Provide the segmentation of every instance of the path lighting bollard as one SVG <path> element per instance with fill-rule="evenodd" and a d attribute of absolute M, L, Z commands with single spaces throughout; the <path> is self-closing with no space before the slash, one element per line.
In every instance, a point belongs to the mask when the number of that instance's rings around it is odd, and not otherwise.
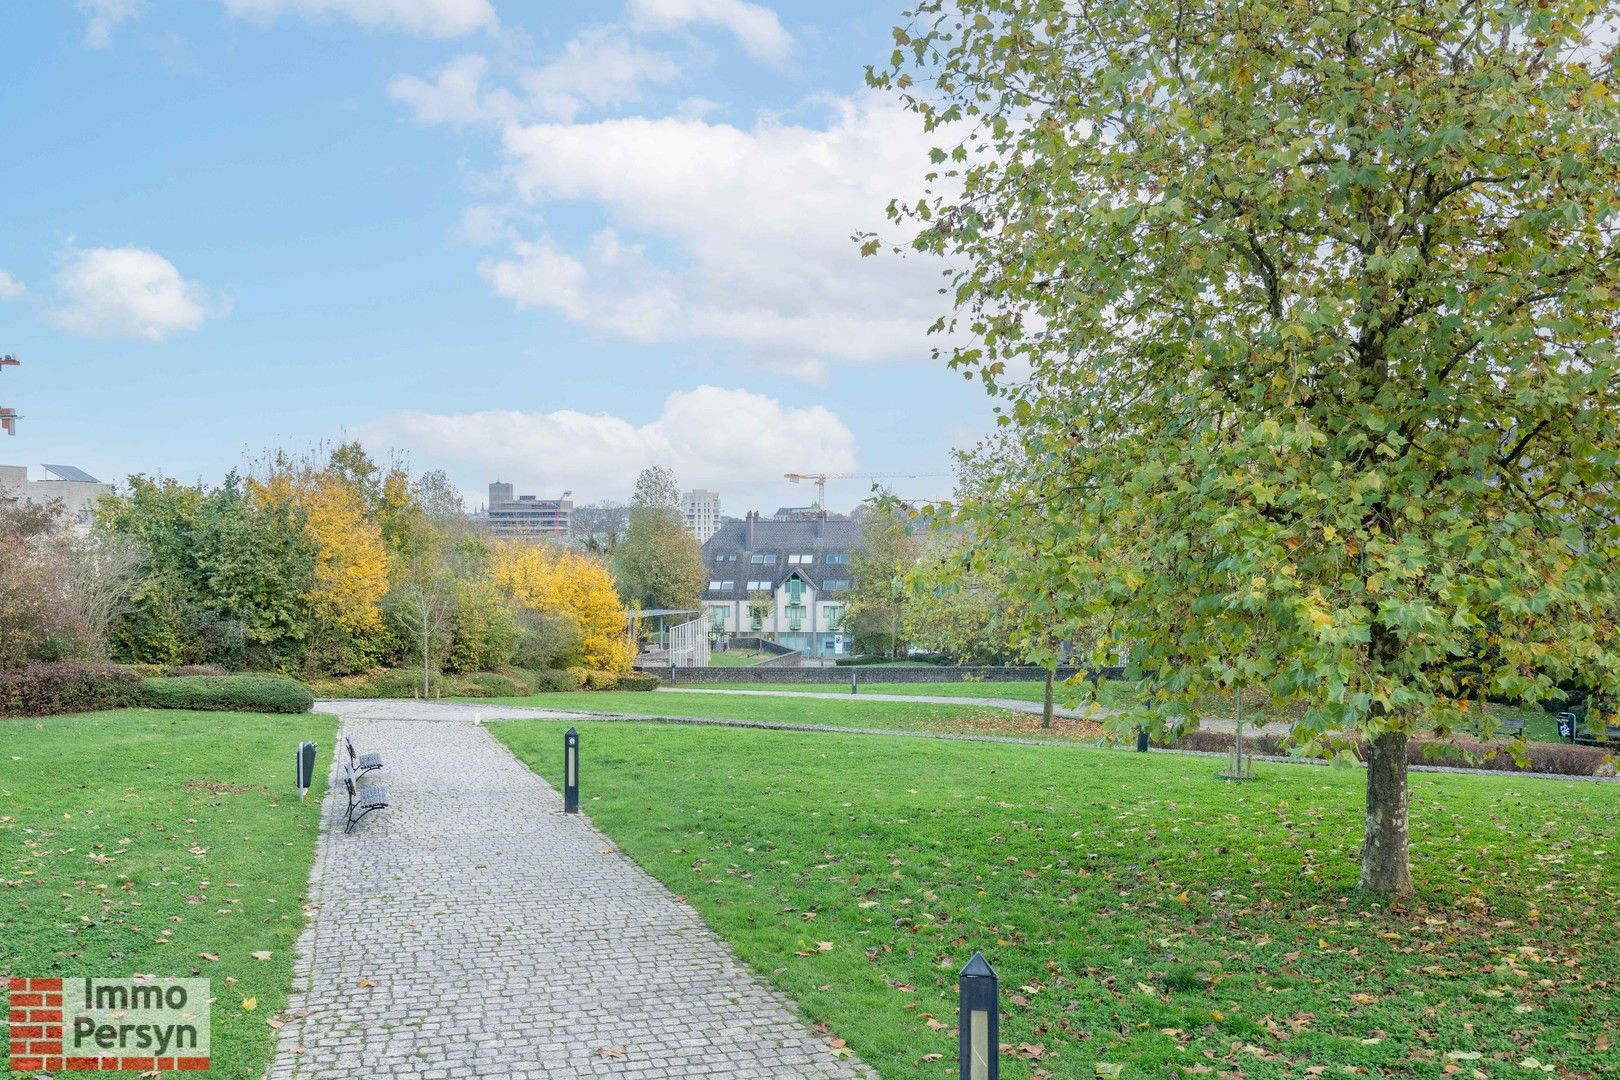
<path fill-rule="evenodd" d="M 852 695 L 858 694 L 856 679 L 857 678 L 856 674 L 853 670 L 851 673 L 850 686 L 850 691 Z"/>
<path fill-rule="evenodd" d="M 999 1080 L 999 993 L 997 976 L 980 952 L 976 951 L 959 975 L 959 1080 Z"/>
<path fill-rule="evenodd" d="M 301 802 L 305 799 L 312 782 L 316 757 L 316 748 L 314 742 L 306 741 L 300 744 L 296 753 L 295 762 L 296 782 Z"/>
<path fill-rule="evenodd" d="M 579 735 L 576 729 L 571 727 L 565 734 L 565 813 L 573 814 L 578 813 L 579 803 Z"/>
<path fill-rule="evenodd" d="M 1139 752 L 1147 752 L 1149 748 L 1149 736 L 1148 731 L 1144 728 L 1139 727 L 1137 731 L 1136 750 Z"/>

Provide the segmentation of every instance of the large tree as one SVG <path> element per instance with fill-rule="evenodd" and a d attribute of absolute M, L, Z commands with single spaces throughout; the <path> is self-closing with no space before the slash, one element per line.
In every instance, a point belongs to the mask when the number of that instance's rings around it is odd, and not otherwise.
<path fill-rule="evenodd" d="M 1620 124 L 1613 49 L 1590 40 L 1620 15 L 1614 0 L 1170 0 L 928 0 L 907 16 L 890 63 L 872 71 L 941 137 L 926 197 L 894 208 L 916 249 L 948 257 L 955 313 L 941 320 L 951 364 L 988 384 L 1029 453 L 1017 490 L 978 519 L 984 537 L 1031 551 L 1028 583 L 1095 606 L 1154 687 L 1161 719 L 1232 676 L 1234 642 L 1245 642 L 1240 680 L 1305 704 L 1296 735 L 1309 748 L 1360 735 L 1368 764 L 1361 886 L 1380 895 L 1409 893 L 1407 738 L 1457 725 L 1465 670 L 1481 672 L 1489 693 L 1527 701 L 1556 697 L 1555 680 L 1572 677 L 1604 690 L 1617 680 L 1614 467 L 1620 460 L 1614 345 L 1619 297 Z"/>
<path fill-rule="evenodd" d="M 613 571 L 622 597 L 633 607 L 644 610 L 659 609 L 695 610 L 704 581 L 704 568 L 700 544 L 685 523 L 681 512 L 679 488 L 671 471 L 657 466 L 644 469 L 637 479 L 629 511 L 627 532 L 612 554 Z"/>

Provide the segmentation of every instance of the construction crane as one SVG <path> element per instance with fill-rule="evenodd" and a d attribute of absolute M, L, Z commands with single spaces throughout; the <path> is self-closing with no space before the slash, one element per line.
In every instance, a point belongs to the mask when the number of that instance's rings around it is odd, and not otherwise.
<path fill-rule="evenodd" d="M 784 478 L 791 482 L 814 481 L 817 485 L 818 491 L 815 507 L 818 511 L 825 511 L 825 494 L 827 480 L 875 480 L 947 476 L 947 472 L 901 472 L 879 473 L 831 473 L 819 472 L 810 474 L 796 473 L 787 473 Z"/>
<path fill-rule="evenodd" d="M 14 409 L 0 406 L 0 430 L 11 436 L 15 436 L 17 420 L 21 418 Z M 0 368 L 11 366 L 20 366 L 20 361 L 12 354 L 0 355 Z"/>

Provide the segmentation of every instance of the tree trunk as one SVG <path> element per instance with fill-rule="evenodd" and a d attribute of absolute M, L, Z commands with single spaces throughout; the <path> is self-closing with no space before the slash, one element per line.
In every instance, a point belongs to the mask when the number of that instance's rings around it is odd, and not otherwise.
<path fill-rule="evenodd" d="M 1044 730 L 1052 727 L 1054 711 L 1054 691 L 1055 673 L 1051 670 L 1047 670 L 1045 681 L 1044 705 L 1041 726 Z"/>
<path fill-rule="evenodd" d="M 1360 890 L 1380 896 L 1398 898 L 1410 895 L 1413 890 L 1408 858 L 1408 809 L 1409 799 L 1406 733 L 1387 732 L 1368 742 L 1367 782 L 1364 844 L 1360 882 Z"/>

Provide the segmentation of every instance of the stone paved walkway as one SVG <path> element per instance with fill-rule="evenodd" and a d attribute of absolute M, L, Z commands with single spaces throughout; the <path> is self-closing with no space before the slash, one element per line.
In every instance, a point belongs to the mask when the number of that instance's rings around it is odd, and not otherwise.
<path fill-rule="evenodd" d="M 321 906 L 300 940 L 287 1025 L 281 1029 L 268 1080 L 349 1080 L 354 1077 L 512 1078 L 621 1077 L 630 1080 L 853 1080 L 876 1075 L 805 1028 L 788 1001 L 745 968 L 699 918 L 580 817 L 563 815 L 558 795 L 470 718 L 467 706 L 367 702 L 326 704 L 360 748 L 382 752 L 386 766 L 378 776 L 393 805 L 343 835 L 341 786 L 335 775 L 311 881 L 311 901 Z"/>

